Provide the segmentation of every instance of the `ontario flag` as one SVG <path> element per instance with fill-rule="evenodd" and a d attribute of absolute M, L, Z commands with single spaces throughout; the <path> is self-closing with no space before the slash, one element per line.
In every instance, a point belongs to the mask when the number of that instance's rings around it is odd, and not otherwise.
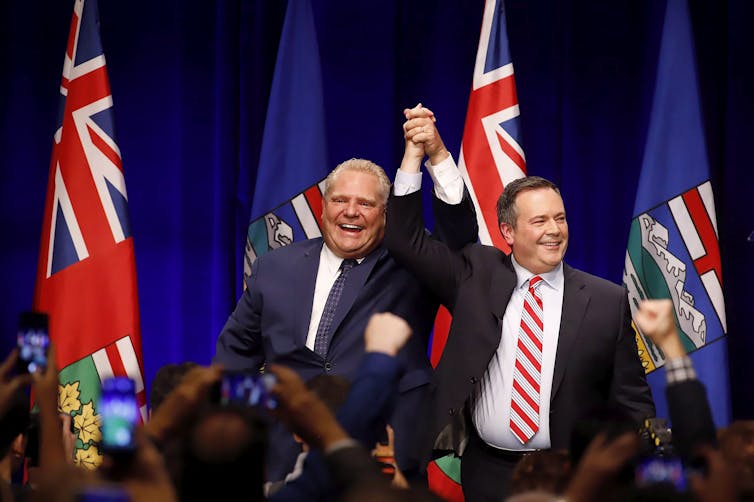
<path fill-rule="evenodd" d="M 113 104 L 99 31 L 97 0 L 76 0 L 63 67 L 60 114 L 54 137 L 42 231 L 34 301 L 34 309 L 49 313 L 51 338 L 56 347 L 57 365 L 60 369 L 59 410 L 71 414 L 77 435 L 75 461 L 79 465 L 92 469 L 102 463 L 98 443 L 101 436 L 98 403 L 101 379 L 111 376 L 128 376 L 135 380 L 137 397 L 141 406 L 142 419 L 146 419 L 146 396 L 144 387 L 134 249 L 128 213 L 128 201 L 120 152 L 115 140 L 112 110 Z"/>
<path fill-rule="evenodd" d="M 521 142 L 518 118 L 520 114 L 515 85 L 513 65 L 508 43 L 504 4 L 503 0 L 486 0 L 482 24 L 458 165 L 475 207 L 479 225 L 479 238 L 483 244 L 495 246 L 507 253 L 511 251 L 502 237 L 497 225 L 496 203 L 505 185 L 512 180 L 524 176 L 526 171 L 525 158 Z M 435 460 L 428 468 L 428 477 L 431 489 L 448 500 L 463 500 L 460 484 L 460 459 L 452 454 Z M 434 367 L 439 362 L 447 337 L 451 315 L 442 307 L 436 319 L 431 350 L 431 360 Z"/>
<path fill-rule="evenodd" d="M 244 269 L 245 280 L 249 278 L 253 261 L 266 252 L 288 244 L 296 240 L 321 236 L 322 195 L 323 181 L 327 174 L 329 163 L 325 130 L 325 117 L 318 43 L 311 6 L 308 0 L 288 2 L 280 41 L 266 118 L 253 198 L 245 252 Z"/>
<path fill-rule="evenodd" d="M 707 388 L 714 419 L 718 426 L 727 425 L 730 419 L 730 406 L 727 361 L 726 320 L 713 188 L 711 184 L 690 17 L 686 0 L 667 0 L 650 122 L 627 248 L 623 280 L 628 290 L 632 313 L 636 312 L 640 301 L 647 298 L 668 298 L 673 300 L 677 327 L 686 350 L 690 353 L 699 377 Z M 664 354 L 637 330 L 637 343 L 654 397 L 658 416 L 668 417 L 665 396 Z"/>

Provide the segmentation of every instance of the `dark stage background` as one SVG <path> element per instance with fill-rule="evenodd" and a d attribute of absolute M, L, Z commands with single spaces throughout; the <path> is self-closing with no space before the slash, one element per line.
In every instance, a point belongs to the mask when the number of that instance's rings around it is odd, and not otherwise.
<path fill-rule="evenodd" d="M 125 169 L 137 263 L 143 346 L 147 386 L 161 364 L 186 360 L 209 363 L 217 335 L 241 291 L 241 258 L 268 98 L 286 1 L 222 0 L 211 2 L 160 0 L 141 5 L 122 1 L 100 0 L 101 31 L 113 94 L 117 137 Z M 620 283 L 651 104 L 663 1 L 555 2 L 512 0 L 507 2 L 508 34 L 516 72 L 524 144 L 529 173 L 551 178 L 562 186 L 571 232 L 568 263 Z M 356 2 L 348 0 L 312 0 L 321 56 L 330 167 L 352 156 L 371 158 L 393 175 L 402 154 L 401 110 L 420 101 L 435 111 L 447 146 L 458 157 L 483 8 L 482 0 Z M 58 110 L 58 91 L 73 1 L 24 2 L 3 0 L 0 21 L 0 72 L 0 254 L 0 328 L 3 354 L 14 340 L 17 313 L 31 307 L 52 141 Z M 754 227 L 754 185 L 750 171 L 754 77 L 752 66 L 754 4 L 744 1 L 691 2 L 723 262 L 734 418 L 754 418 L 751 385 L 754 380 L 754 331 L 751 326 L 754 244 L 746 241 Z"/>

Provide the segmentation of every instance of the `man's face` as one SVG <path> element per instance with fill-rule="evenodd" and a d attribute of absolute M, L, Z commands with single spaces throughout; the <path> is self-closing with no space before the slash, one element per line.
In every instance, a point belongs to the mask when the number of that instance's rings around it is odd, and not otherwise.
<path fill-rule="evenodd" d="M 345 170 L 340 173 L 327 194 L 324 201 L 322 218 L 323 222 L 323 237 L 328 247 L 338 256 L 344 258 L 361 258 L 367 255 L 382 242 L 385 228 L 385 206 L 380 195 L 378 178 L 372 174 L 353 170 Z"/>
<path fill-rule="evenodd" d="M 500 224 L 501 231 L 507 243 L 511 246 L 513 254 L 517 262 L 528 270 L 535 274 L 540 274 L 554 269 L 562 260 L 568 244 L 568 227 L 562 198 L 553 190 L 549 188 L 541 188 L 521 192 L 516 196 L 515 205 L 517 213 L 516 229 L 505 223 Z"/>

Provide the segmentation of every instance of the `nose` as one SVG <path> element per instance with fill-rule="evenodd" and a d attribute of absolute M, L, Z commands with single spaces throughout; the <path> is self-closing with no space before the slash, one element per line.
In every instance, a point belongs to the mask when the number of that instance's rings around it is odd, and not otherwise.
<path fill-rule="evenodd" d="M 561 229 L 557 222 L 553 219 L 550 219 L 547 221 L 546 232 L 549 235 L 556 235 L 560 234 Z"/>
<path fill-rule="evenodd" d="M 346 216 L 354 217 L 359 215 L 358 214 L 359 206 L 358 201 L 350 201 L 346 206 L 344 211 Z"/>

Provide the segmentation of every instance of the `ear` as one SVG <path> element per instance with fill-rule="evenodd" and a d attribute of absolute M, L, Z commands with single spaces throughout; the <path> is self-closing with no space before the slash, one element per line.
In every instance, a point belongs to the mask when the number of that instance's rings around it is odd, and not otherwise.
<path fill-rule="evenodd" d="M 502 222 L 499 226 L 500 231 L 504 239 L 509 246 L 512 246 L 514 242 L 514 238 L 515 232 L 514 230 L 508 223 Z"/>

